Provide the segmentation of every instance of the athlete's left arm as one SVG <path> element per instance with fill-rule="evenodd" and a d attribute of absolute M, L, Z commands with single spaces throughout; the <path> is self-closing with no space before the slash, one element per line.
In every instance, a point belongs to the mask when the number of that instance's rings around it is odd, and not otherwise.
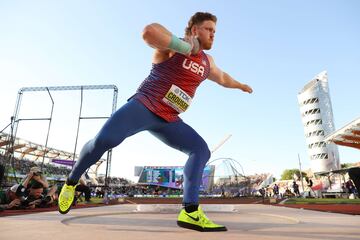
<path fill-rule="evenodd" d="M 207 55 L 208 58 L 210 63 L 210 73 L 208 77 L 208 79 L 213 81 L 224 87 L 229 88 L 236 88 L 241 90 L 245 92 L 252 93 L 253 91 L 251 87 L 246 84 L 241 83 L 238 81 L 234 79 L 228 74 L 217 67 L 213 59 L 210 55 Z"/>

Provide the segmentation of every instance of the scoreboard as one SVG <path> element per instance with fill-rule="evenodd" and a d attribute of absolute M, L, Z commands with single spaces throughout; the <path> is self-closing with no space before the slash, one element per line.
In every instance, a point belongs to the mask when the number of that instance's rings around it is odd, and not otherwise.
<path fill-rule="evenodd" d="M 184 166 L 144 166 L 140 175 L 138 182 L 143 184 L 156 185 L 166 187 L 181 189 L 183 186 L 183 174 Z M 199 190 L 207 190 L 211 187 L 213 183 L 214 173 L 215 166 L 209 165 L 205 167 L 202 178 L 202 182 Z"/>

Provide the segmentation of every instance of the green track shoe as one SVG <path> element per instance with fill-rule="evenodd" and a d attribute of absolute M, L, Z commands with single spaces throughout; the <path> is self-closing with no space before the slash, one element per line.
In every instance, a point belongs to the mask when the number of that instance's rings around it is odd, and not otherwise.
<path fill-rule="evenodd" d="M 185 209 L 182 209 L 178 216 L 177 225 L 181 227 L 198 231 L 205 232 L 227 231 L 227 227 L 213 223 L 210 219 L 209 220 L 202 210 L 200 206 L 199 206 L 197 211 L 196 211 L 189 213 L 186 212 Z"/>
<path fill-rule="evenodd" d="M 70 209 L 74 200 L 75 190 L 76 186 L 67 185 L 66 183 L 65 183 L 62 188 L 58 199 L 58 211 L 62 214 L 66 214 Z"/>

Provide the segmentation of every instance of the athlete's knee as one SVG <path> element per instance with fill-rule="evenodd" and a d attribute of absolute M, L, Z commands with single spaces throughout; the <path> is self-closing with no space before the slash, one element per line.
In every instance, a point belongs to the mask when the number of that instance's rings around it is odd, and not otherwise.
<path fill-rule="evenodd" d="M 209 160 L 211 156 L 211 152 L 209 148 L 207 146 L 206 152 L 206 156 L 208 160 Z"/>
<path fill-rule="evenodd" d="M 211 152 L 208 147 L 205 149 L 204 148 L 204 153 L 203 153 L 205 161 L 207 162 L 210 158 L 211 156 Z"/>
<path fill-rule="evenodd" d="M 198 156 L 197 157 L 201 159 L 205 162 L 206 162 L 210 159 L 211 155 L 211 151 L 209 149 L 208 144 L 207 146 L 206 142 L 203 142 L 197 146 L 193 153 L 194 153 Z"/>

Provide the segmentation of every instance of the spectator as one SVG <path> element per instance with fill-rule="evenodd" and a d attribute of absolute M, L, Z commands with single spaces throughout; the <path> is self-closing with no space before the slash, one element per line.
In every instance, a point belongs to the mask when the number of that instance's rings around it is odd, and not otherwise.
<path fill-rule="evenodd" d="M 273 196 L 277 198 L 279 197 L 279 186 L 276 184 L 274 184 L 273 189 Z"/>
<path fill-rule="evenodd" d="M 307 188 L 309 196 L 309 197 L 313 197 L 312 194 L 313 191 L 314 195 L 315 197 L 315 194 L 312 189 L 313 183 L 313 182 L 310 178 L 306 177 L 305 179 L 307 183 Z"/>
<path fill-rule="evenodd" d="M 91 199 L 91 190 L 89 186 L 87 186 L 86 181 L 83 176 L 79 179 L 79 184 L 76 186 L 75 191 L 78 192 L 77 197 L 78 199 L 83 193 L 85 196 L 85 200 L 87 203 L 91 202 L 90 197 Z"/>
<path fill-rule="evenodd" d="M 293 185 L 292 186 L 294 194 L 296 197 L 300 196 L 299 187 L 299 185 L 295 182 L 297 181 L 293 181 Z"/>
<path fill-rule="evenodd" d="M 284 193 L 284 196 L 287 197 L 293 197 L 294 195 L 287 186 L 286 189 Z"/>
<path fill-rule="evenodd" d="M 104 191 L 101 187 L 97 187 L 96 190 L 96 197 L 101 198 L 105 197 L 104 196 Z"/>
<path fill-rule="evenodd" d="M 223 184 L 221 187 L 221 197 L 225 197 L 225 188 Z"/>
<path fill-rule="evenodd" d="M 4 177 L 5 169 L 5 168 L 1 163 L 0 161 L 0 186 L 2 186 L 2 181 Z"/>
<path fill-rule="evenodd" d="M 345 184 L 345 186 L 347 190 L 348 193 L 350 194 L 354 194 L 355 192 L 355 187 L 351 179 L 349 179 Z"/>
<path fill-rule="evenodd" d="M 259 191 L 259 192 L 263 199 L 265 198 L 265 189 L 264 188 L 260 188 Z"/>

